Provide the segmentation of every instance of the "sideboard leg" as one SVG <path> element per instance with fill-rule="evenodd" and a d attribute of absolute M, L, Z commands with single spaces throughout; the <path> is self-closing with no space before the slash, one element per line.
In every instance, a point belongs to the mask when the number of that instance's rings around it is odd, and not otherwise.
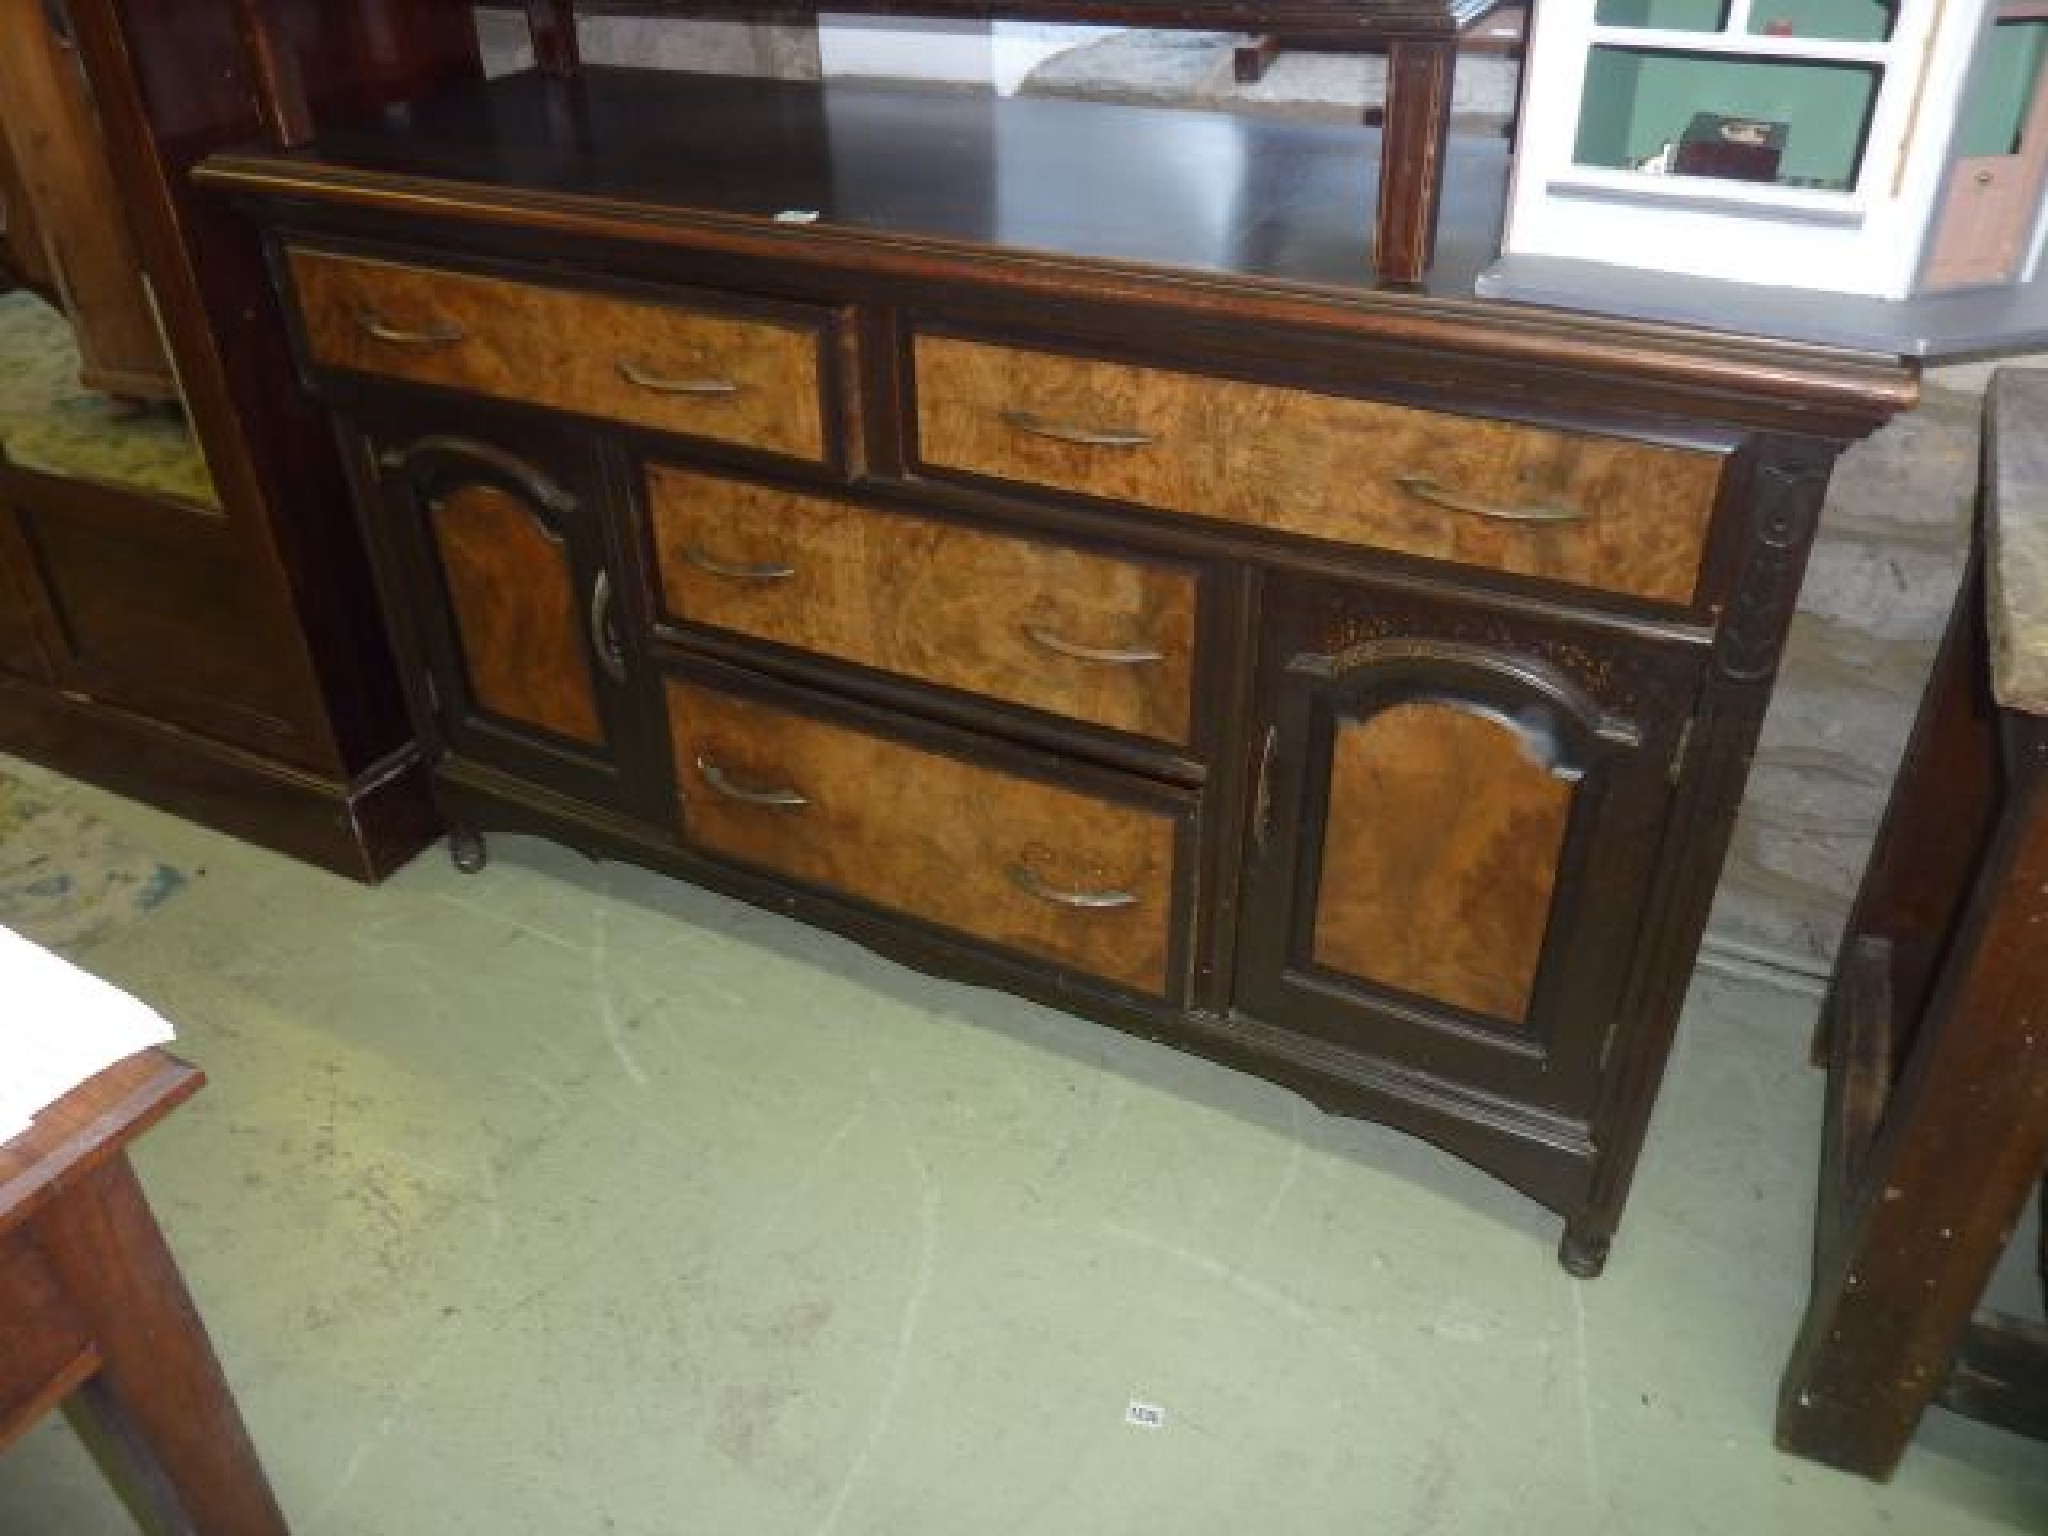
<path fill-rule="evenodd" d="M 1567 1221 L 1558 1256 L 1560 1264 L 1569 1274 L 1582 1279 L 1596 1278 L 1602 1273 L 1610 1253 L 1612 1237 L 1611 1232 L 1595 1228 L 1583 1218 L 1573 1218 Z"/>
<path fill-rule="evenodd" d="M 448 840 L 449 854 L 454 867 L 464 875 L 473 875 L 483 870 L 488 862 L 488 852 L 483 834 L 475 828 L 467 825 L 459 825 L 451 829 Z"/>

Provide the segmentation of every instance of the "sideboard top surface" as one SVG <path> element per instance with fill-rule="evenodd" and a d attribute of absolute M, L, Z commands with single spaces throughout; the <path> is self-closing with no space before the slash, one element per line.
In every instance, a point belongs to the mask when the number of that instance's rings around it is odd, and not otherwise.
<path fill-rule="evenodd" d="M 818 254 L 944 279 L 957 261 L 1044 291 L 1320 325 L 1359 325 L 1413 344 L 1585 359 L 1589 366 L 1696 377 L 1698 383 L 1878 418 L 1912 402 L 1913 376 L 1897 357 L 1553 312 L 1473 297 L 1476 278 L 1498 252 L 1508 159 L 1504 141 L 1459 136 L 1451 139 L 1436 262 L 1423 287 L 1382 286 L 1371 267 L 1369 218 L 1378 178 L 1378 132 L 1366 127 L 1172 109 L 837 81 L 819 84 L 588 65 L 573 82 L 531 72 L 458 85 L 362 116 L 322 122 L 312 147 L 223 154 L 201 166 L 201 180 L 233 191 L 616 238 L 716 241 L 757 256 Z"/>
<path fill-rule="evenodd" d="M 1159 29 L 1282 33 L 1297 37 L 1332 40 L 1452 34 L 1493 7 L 1498 0 L 865 0 L 854 7 L 854 14 L 946 19 L 1046 21 Z M 832 0 L 779 0 L 771 7 L 754 0 L 645 0 L 636 8 L 644 12 L 668 11 L 683 16 L 803 16 L 849 8 Z"/>

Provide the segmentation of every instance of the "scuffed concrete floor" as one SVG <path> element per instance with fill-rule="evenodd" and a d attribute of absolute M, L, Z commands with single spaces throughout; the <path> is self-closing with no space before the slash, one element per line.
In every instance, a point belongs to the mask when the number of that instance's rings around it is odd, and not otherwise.
<path fill-rule="evenodd" d="M 143 1144 L 138 1157 L 299 1536 L 729 1533 L 1464 1532 L 1990 1532 L 2048 1528 L 2048 1459 L 2041 1447 L 1936 1412 L 1893 1487 L 1879 1489 L 1771 1450 L 1773 1388 L 1802 1300 L 1821 1084 L 1801 1063 L 1810 1004 L 1733 980 L 1700 982 L 1630 1216 L 1606 1279 L 1578 1284 L 1553 1264 L 1554 1223 L 1491 1181 L 1393 1133 L 1324 1118 L 1282 1090 L 1000 995 L 922 978 L 841 941 L 655 877 L 513 838 L 470 880 L 435 853 L 369 891 L 30 770 L 30 778 L 197 875 L 177 898 L 81 957 L 171 1013 L 212 1086 Z M 0 1533 L 81 1536 L 132 1530 L 61 1419 L 0 1457 Z M 1165 1409 L 1163 1429 L 1126 1426 L 1133 1398 Z"/>

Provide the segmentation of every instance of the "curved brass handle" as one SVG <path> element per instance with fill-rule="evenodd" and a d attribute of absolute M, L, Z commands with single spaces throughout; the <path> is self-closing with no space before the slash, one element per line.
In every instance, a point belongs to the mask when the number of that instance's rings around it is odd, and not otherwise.
<path fill-rule="evenodd" d="M 1588 515 L 1583 509 L 1556 505 L 1535 504 L 1519 506 L 1498 506 L 1461 495 L 1448 489 L 1429 474 L 1412 472 L 1395 475 L 1394 483 L 1411 496 L 1432 505 L 1497 521 L 1534 524 L 1560 523 L 1584 520 Z"/>
<path fill-rule="evenodd" d="M 420 348 L 430 348 L 454 345 L 464 340 L 467 333 L 462 327 L 451 324 L 425 329 L 411 329 L 390 325 L 373 310 L 363 309 L 356 317 L 359 328 L 367 335 L 380 342 L 392 345 Z"/>
<path fill-rule="evenodd" d="M 726 396 L 738 393 L 740 386 L 735 380 L 720 377 L 669 378 L 650 373 L 629 360 L 621 359 L 615 363 L 617 373 L 623 380 L 640 388 L 659 394 L 703 396 Z"/>
<path fill-rule="evenodd" d="M 1063 442 L 1085 446 L 1130 448 L 1148 446 L 1157 440 L 1154 434 L 1128 428 L 1094 428 L 1049 420 L 1034 412 L 1013 407 L 1000 411 L 1000 418 L 1008 425 L 1022 432 Z"/>
<path fill-rule="evenodd" d="M 1050 904 L 1081 910 L 1105 910 L 1127 908 L 1137 904 L 1140 898 L 1131 891 L 1114 889 L 1092 890 L 1062 888 L 1051 885 L 1028 866 L 1019 861 L 1006 866 L 1006 874 L 1012 883 L 1027 894 Z"/>
<path fill-rule="evenodd" d="M 795 567 L 786 565 L 728 562 L 711 554 L 698 545 L 691 545 L 684 549 L 682 558 L 689 564 L 716 576 L 738 581 L 769 582 L 789 579 L 797 574 Z"/>
<path fill-rule="evenodd" d="M 1041 625 L 1026 624 L 1023 631 L 1033 642 L 1054 653 L 1077 660 L 1111 665 L 1134 666 L 1158 663 L 1164 660 L 1163 652 L 1150 648 L 1098 648 L 1069 641 Z"/>
<path fill-rule="evenodd" d="M 695 766 L 706 784 L 714 791 L 725 798 L 751 805 L 784 808 L 802 808 L 810 803 L 805 796 L 793 789 L 750 789 L 735 783 L 714 760 L 700 753 L 695 759 Z"/>
<path fill-rule="evenodd" d="M 622 685 L 627 681 L 625 656 L 612 620 L 613 589 L 608 570 L 599 569 L 593 582 L 588 611 L 588 629 L 593 652 L 606 676 L 614 683 Z"/>

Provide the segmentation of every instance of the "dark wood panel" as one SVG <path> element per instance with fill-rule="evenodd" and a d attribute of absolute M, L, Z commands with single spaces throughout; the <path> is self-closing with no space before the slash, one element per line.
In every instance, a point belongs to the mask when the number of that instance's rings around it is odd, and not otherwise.
<path fill-rule="evenodd" d="M 15 505 L 36 565 L 36 578 L 61 635 L 58 667 L 73 686 L 169 712 L 174 716 L 228 730 L 251 741 L 285 742 L 296 695 L 266 649 L 256 642 L 265 629 L 232 543 L 216 520 L 171 511 L 124 528 L 50 507 L 39 500 Z"/>
<path fill-rule="evenodd" d="M 1452 704 L 1408 703 L 1342 725 L 1336 730 L 1311 955 L 1316 964 L 1511 1023 L 1525 1020 L 1542 953 L 1574 791 L 1513 726 Z"/>
<path fill-rule="evenodd" d="M 321 365 L 460 389 L 498 399 L 533 403 L 807 459 L 825 457 L 820 364 L 822 322 L 804 327 L 415 266 L 292 249 L 287 260 L 311 354 Z"/>
<path fill-rule="evenodd" d="M 668 611 L 683 619 L 1174 743 L 1189 740 L 1197 599 L 1197 579 L 1185 568 L 986 532 L 655 464 L 648 475 L 656 560 Z"/>
<path fill-rule="evenodd" d="M 1361 544 L 1679 604 L 1694 594 L 1722 467 L 1718 456 L 1396 406 L 921 334 L 915 341 L 919 456 L 926 464 L 1329 540 Z"/>
<path fill-rule="evenodd" d="M 0 675 L 0 749 L 360 881 L 378 881 L 410 860 L 441 829 L 421 754 L 411 745 L 346 782 L 290 765 L 273 755 L 247 750 L 110 701 L 83 698 Z"/>
<path fill-rule="evenodd" d="M 10 510 L 0 506 L 0 669 L 24 677 L 47 682 L 52 677 L 39 635 L 33 564 Z"/>
<path fill-rule="evenodd" d="M 688 843 L 710 853 L 838 891 L 1155 995 L 1167 992 L 1176 888 L 1176 820 L 1170 815 L 1087 795 L 690 684 L 670 682 L 668 704 Z"/>
<path fill-rule="evenodd" d="M 596 747 L 604 737 L 582 635 L 582 622 L 571 563 L 563 542 L 543 529 L 520 499 L 493 486 L 473 484 L 459 487 L 431 507 L 433 534 L 473 696 L 481 708 L 502 718 L 538 727 Z"/>

